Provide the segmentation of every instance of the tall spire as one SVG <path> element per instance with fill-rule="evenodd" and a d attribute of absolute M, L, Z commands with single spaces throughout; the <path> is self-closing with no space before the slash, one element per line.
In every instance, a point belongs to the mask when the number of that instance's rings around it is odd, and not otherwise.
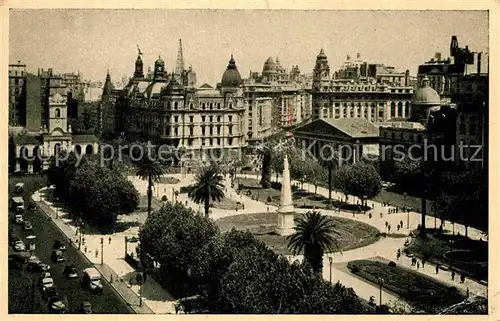
<path fill-rule="evenodd" d="M 182 45 L 182 41 L 180 38 L 179 40 L 178 57 L 177 57 L 175 73 L 178 75 L 181 75 L 184 70 L 184 63 Z"/>

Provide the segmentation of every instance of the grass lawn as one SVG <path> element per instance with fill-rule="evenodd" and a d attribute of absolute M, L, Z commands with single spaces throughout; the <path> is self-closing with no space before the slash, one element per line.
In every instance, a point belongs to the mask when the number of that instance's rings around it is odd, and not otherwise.
<path fill-rule="evenodd" d="M 277 225 L 278 217 L 278 213 L 257 213 L 255 214 L 244 214 L 225 217 L 218 220 L 216 222 L 222 232 L 228 231 L 234 228 L 238 230 L 248 230 L 258 239 L 262 241 L 278 254 L 292 254 L 287 250 L 288 242 L 285 236 L 280 236 L 274 233 L 274 229 Z M 341 250 L 343 251 L 366 246 L 378 240 L 379 231 L 370 225 L 360 222 L 348 219 L 335 217 L 330 217 L 336 225 L 336 229 L 341 235 L 337 237 Z M 301 216 L 301 214 L 295 214 L 296 218 Z"/>
<path fill-rule="evenodd" d="M 445 266 L 448 266 L 455 270 L 466 274 L 467 276 L 476 280 L 488 280 L 488 270 L 487 266 L 488 256 L 488 244 L 486 241 L 472 240 L 463 236 L 444 234 L 435 231 L 433 232 L 427 232 L 427 239 L 419 238 L 413 238 L 410 244 L 405 250 L 421 258 L 430 256 L 429 261 L 435 263 Z M 473 251 L 476 255 L 478 261 L 482 261 L 477 263 L 471 262 L 462 262 L 467 259 L 462 254 L 463 259 L 457 258 L 452 261 L 446 258 L 444 254 L 452 250 L 462 250 Z"/>
<path fill-rule="evenodd" d="M 141 194 L 140 196 L 139 194 L 139 204 L 137 210 L 136 208 L 136 212 L 142 212 L 147 211 L 147 207 L 148 201 L 147 196 Z M 160 208 L 162 205 L 161 201 L 154 197 L 153 196 L 151 204 L 152 206 L 152 211 L 154 211 Z"/>
<path fill-rule="evenodd" d="M 159 181 L 159 183 L 164 184 L 177 184 L 181 181 L 180 180 L 174 177 L 161 177 Z"/>
<path fill-rule="evenodd" d="M 236 207 L 238 202 L 228 198 L 224 198 L 220 201 L 211 202 L 210 207 L 226 210 L 235 210 Z M 241 208 L 241 205 L 239 205 L 238 208 Z"/>
<path fill-rule="evenodd" d="M 348 262 L 348 268 L 355 274 L 373 283 L 378 284 L 378 278 L 384 279 L 383 287 L 397 294 L 415 307 L 427 313 L 434 314 L 454 304 L 464 300 L 465 296 L 456 289 L 417 272 L 411 270 L 397 265 L 392 267 L 388 266 L 389 261 L 382 258 L 373 258 L 375 259 L 359 260 Z"/>

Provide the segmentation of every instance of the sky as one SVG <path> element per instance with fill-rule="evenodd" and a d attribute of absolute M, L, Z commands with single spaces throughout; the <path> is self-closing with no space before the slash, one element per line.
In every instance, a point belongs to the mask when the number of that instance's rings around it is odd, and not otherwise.
<path fill-rule="evenodd" d="M 488 52 L 488 11 L 395 11 L 273 10 L 180 10 L 46 9 L 11 9 L 9 16 L 9 63 L 15 63 L 19 60 L 26 64 L 28 71 L 36 72 L 38 68 L 53 68 L 56 73 L 80 71 L 85 79 L 104 81 L 108 67 L 113 79 L 132 76 L 137 55 L 137 44 L 141 48 L 146 73 L 148 65 L 152 67 L 159 54 L 165 62 L 166 71 L 174 71 L 178 49 L 178 41 L 182 38 L 184 58 L 186 68 L 191 65 L 197 74 L 198 85 L 207 83 L 213 86 L 219 82 L 232 53 L 242 77 L 247 78 L 250 71 L 262 71 L 263 64 L 269 56 L 278 57 L 282 66 L 289 70 L 292 65 L 298 65 L 301 72 L 311 74 L 320 48 L 325 50 L 331 70 L 336 70 L 343 64 L 348 54 L 353 58 L 360 52 L 362 59 L 371 63 L 382 63 L 394 66 L 401 72 L 409 68 L 411 75 L 416 75 L 417 67 L 434 56 L 435 52 L 441 52 L 443 57 L 448 57 L 451 35 L 457 35 L 460 47 L 468 45 L 470 50 L 478 52 Z"/>

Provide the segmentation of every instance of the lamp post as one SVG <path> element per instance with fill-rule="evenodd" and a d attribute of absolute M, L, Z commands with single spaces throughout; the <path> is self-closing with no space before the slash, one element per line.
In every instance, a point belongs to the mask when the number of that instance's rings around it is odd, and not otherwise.
<path fill-rule="evenodd" d="M 384 279 L 380 277 L 378 278 L 379 286 L 379 301 L 381 307 L 382 304 L 382 290 L 384 282 Z"/>
<path fill-rule="evenodd" d="M 102 236 L 100 240 L 101 242 L 101 265 L 103 265 L 103 249 L 104 239 Z"/>
<path fill-rule="evenodd" d="M 329 278 L 331 284 L 332 282 L 332 274 L 333 258 L 333 254 L 332 254 L 328 256 L 330 267 L 330 271 Z"/>
<path fill-rule="evenodd" d="M 125 258 L 127 254 L 127 250 L 128 240 L 127 236 L 124 237 L 125 241 L 125 256 L 124 256 Z"/>
<path fill-rule="evenodd" d="M 56 219 L 60 218 L 59 217 L 58 212 L 59 208 L 57 206 L 56 209 Z"/>
<path fill-rule="evenodd" d="M 407 228 L 409 231 L 409 215 L 410 211 L 408 209 L 407 211 Z M 407 194 L 408 193 L 404 192 L 404 201 L 406 207 Z"/>
<path fill-rule="evenodd" d="M 79 250 L 81 250 L 82 236 L 83 231 L 81 226 L 79 224 L 78 228 L 79 232 L 79 242 L 78 246 Z"/>

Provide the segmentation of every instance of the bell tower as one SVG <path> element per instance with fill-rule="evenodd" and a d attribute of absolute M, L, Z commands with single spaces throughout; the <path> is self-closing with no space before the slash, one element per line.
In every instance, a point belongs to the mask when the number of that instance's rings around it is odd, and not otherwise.
<path fill-rule="evenodd" d="M 315 66 L 313 72 L 313 89 L 317 91 L 321 91 L 324 87 L 329 85 L 330 77 L 330 69 L 328 63 L 327 57 L 322 48 L 319 54 L 318 54 Z"/>
<path fill-rule="evenodd" d="M 68 132 L 67 121 L 67 109 L 66 102 L 67 104 L 66 98 L 62 96 L 58 93 L 56 93 L 49 98 L 49 126 L 48 130 L 51 134 L 54 130 L 59 129 L 64 133 Z"/>
<path fill-rule="evenodd" d="M 139 47 L 140 46 L 137 46 L 138 54 L 135 64 L 135 67 L 134 78 L 144 78 L 143 66 L 143 62 L 141 57 L 142 55 L 142 53 Z"/>

